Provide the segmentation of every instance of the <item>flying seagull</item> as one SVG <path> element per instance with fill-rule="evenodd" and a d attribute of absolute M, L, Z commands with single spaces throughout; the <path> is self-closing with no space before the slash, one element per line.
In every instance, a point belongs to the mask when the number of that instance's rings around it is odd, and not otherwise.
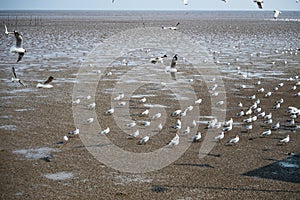
<path fill-rule="evenodd" d="M 188 5 L 188 0 L 183 0 L 184 4 L 184 5 Z"/>
<path fill-rule="evenodd" d="M 274 12 L 274 19 L 277 19 L 278 17 L 281 13 L 281 11 L 275 9 L 273 12 Z"/>
<path fill-rule="evenodd" d="M 55 77 L 49 76 L 47 80 L 43 83 L 38 83 L 36 87 L 39 88 L 52 88 L 53 86 L 49 83 L 53 82 L 51 81 L 55 79 L 53 78 Z"/>
<path fill-rule="evenodd" d="M 13 66 L 12 69 L 13 76 L 11 80 L 13 81 L 11 82 L 17 82 L 23 86 L 25 85 L 21 82 L 21 81 L 17 76 L 15 70 L 15 69 Z"/>
<path fill-rule="evenodd" d="M 257 3 L 257 5 L 259 9 L 263 9 L 263 0 L 254 0 L 254 3 Z"/>
<path fill-rule="evenodd" d="M 11 48 L 11 52 L 14 53 L 18 53 L 19 56 L 18 57 L 17 62 L 19 62 L 22 58 L 24 55 L 26 51 L 22 46 L 23 46 L 23 39 L 21 34 L 16 31 L 13 32 L 13 33 L 16 39 L 16 45 Z"/>

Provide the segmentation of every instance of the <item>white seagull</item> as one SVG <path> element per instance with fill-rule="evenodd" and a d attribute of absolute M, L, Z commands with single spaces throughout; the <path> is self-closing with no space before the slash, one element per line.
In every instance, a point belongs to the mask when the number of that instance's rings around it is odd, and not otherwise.
<path fill-rule="evenodd" d="M 136 126 L 136 122 L 130 122 L 132 123 L 128 123 L 127 126 L 128 127 L 130 128 Z"/>
<path fill-rule="evenodd" d="M 101 135 L 105 135 L 109 133 L 110 132 L 110 128 L 108 126 L 106 129 L 100 132 Z"/>
<path fill-rule="evenodd" d="M 13 66 L 12 69 L 13 76 L 11 80 L 13 81 L 11 82 L 17 82 L 23 86 L 25 85 L 21 82 L 21 81 L 17 76 L 15 70 L 15 69 Z"/>
<path fill-rule="evenodd" d="M 109 114 L 107 115 L 112 114 L 114 113 L 114 108 L 112 108 L 108 109 L 105 113 L 105 114 Z"/>
<path fill-rule="evenodd" d="M 188 5 L 188 0 L 183 0 L 184 4 L 184 5 Z"/>
<path fill-rule="evenodd" d="M 150 139 L 149 136 L 144 136 L 146 137 L 141 138 L 138 143 L 138 144 L 142 145 L 140 144 L 146 144 L 149 140 Z"/>
<path fill-rule="evenodd" d="M 177 30 L 177 28 L 180 23 L 178 22 L 175 26 L 165 27 L 163 25 L 162 29 L 168 29 L 173 30 Z"/>
<path fill-rule="evenodd" d="M 80 131 L 79 130 L 77 127 L 75 130 L 69 132 L 69 134 L 75 137 L 77 137 L 78 136 Z"/>
<path fill-rule="evenodd" d="M 282 143 L 288 143 L 290 140 L 289 134 L 288 136 L 287 134 L 286 138 L 283 139 L 278 142 Z"/>
<path fill-rule="evenodd" d="M 188 125 L 187 127 L 182 133 L 182 134 L 186 134 L 190 133 L 190 127 Z"/>
<path fill-rule="evenodd" d="M 260 135 L 262 136 L 266 136 L 271 135 L 271 130 L 270 129 L 266 131 L 265 131 Z"/>
<path fill-rule="evenodd" d="M 152 119 L 157 119 L 161 117 L 161 113 L 158 113 L 154 115 L 153 114 Z"/>
<path fill-rule="evenodd" d="M 197 142 L 200 141 L 201 137 L 201 132 L 197 132 L 199 133 L 196 133 L 194 137 L 192 139 L 193 142 Z"/>
<path fill-rule="evenodd" d="M 18 57 L 17 62 L 19 62 L 21 60 L 24 55 L 26 51 L 27 50 L 23 48 L 23 39 L 21 34 L 16 31 L 13 32 L 13 33 L 15 37 L 16 41 L 16 45 L 12 47 L 11 48 L 11 52 L 14 53 L 18 53 Z"/>
<path fill-rule="evenodd" d="M 195 104 L 201 104 L 202 100 L 201 98 L 197 100 L 196 99 Z"/>
<path fill-rule="evenodd" d="M 49 76 L 47 80 L 43 83 L 38 83 L 36 87 L 39 88 L 45 88 L 50 89 L 48 88 L 53 88 L 53 85 L 49 84 L 54 80 L 54 77 L 50 76 Z"/>
<path fill-rule="evenodd" d="M 139 130 L 136 130 L 136 131 L 130 134 L 128 138 L 129 139 L 137 138 L 139 135 Z"/>
<path fill-rule="evenodd" d="M 175 146 L 179 144 L 179 137 L 177 133 L 176 135 L 168 144 L 168 146 Z"/>
<path fill-rule="evenodd" d="M 222 132 L 217 136 L 216 135 L 215 140 L 218 141 L 222 140 L 224 137 L 224 132 Z"/>
<path fill-rule="evenodd" d="M 168 55 L 163 55 L 165 56 L 152 58 L 151 57 L 150 61 L 152 64 L 161 63 L 163 63 L 164 58 L 168 57 L 166 56 Z"/>
<path fill-rule="evenodd" d="M 90 104 L 86 107 L 89 109 L 94 109 L 96 105 L 96 103 L 94 102 Z"/>
<path fill-rule="evenodd" d="M 231 144 L 235 144 L 239 142 L 239 137 L 237 134 L 236 137 L 229 140 L 228 143 Z"/>
<path fill-rule="evenodd" d="M 85 121 L 88 123 L 92 123 L 94 120 L 94 118 L 89 118 Z"/>

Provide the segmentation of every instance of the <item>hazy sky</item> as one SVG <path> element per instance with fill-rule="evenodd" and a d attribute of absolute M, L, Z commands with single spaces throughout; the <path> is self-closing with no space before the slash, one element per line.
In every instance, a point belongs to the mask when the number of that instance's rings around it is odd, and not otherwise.
<path fill-rule="evenodd" d="M 117 0 L 113 3 L 109 0 L 1 0 L 0 10 L 26 10 L 30 9 L 34 10 L 38 9 L 49 10 L 66 10 L 70 9 L 81 10 L 258 10 L 256 4 L 251 0 L 228 0 L 227 4 L 219 0 L 189 0 L 189 5 L 185 6 L 183 3 L 183 0 Z M 300 11 L 300 2 L 296 4 L 296 0 L 264 0 L 264 9 L 267 10 L 279 9 L 280 10 L 296 10 Z"/>

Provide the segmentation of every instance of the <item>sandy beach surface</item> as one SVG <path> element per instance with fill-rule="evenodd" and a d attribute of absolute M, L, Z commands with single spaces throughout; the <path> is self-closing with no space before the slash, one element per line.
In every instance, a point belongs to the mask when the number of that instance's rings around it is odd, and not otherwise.
<path fill-rule="evenodd" d="M 300 92 L 300 33 L 300 12 L 292 12 L 276 21 L 272 20 L 268 12 L 144 12 L 99 12 L 93 11 L 63 12 L 0 12 L 1 21 L 11 30 L 18 30 L 23 34 L 24 46 L 27 51 L 20 62 L 16 64 L 17 56 L 8 51 L 15 42 L 14 36 L 1 34 L 0 65 L 0 138 L 0 194 L 1 199 L 179 199 L 183 200 L 200 199 L 299 199 L 300 191 L 300 148 L 299 117 L 295 119 L 295 125 L 289 124 L 291 114 L 287 113 L 289 106 L 300 108 L 300 96 L 295 95 Z M 153 152 L 163 147 L 175 136 L 176 132 L 171 126 L 176 124 L 176 118 L 170 116 L 173 111 L 193 105 L 194 109 L 188 119 L 196 120 L 197 126 L 188 134 L 182 133 L 193 121 L 185 122 L 178 132 L 181 144 L 170 148 L 180 148 L 185 141 L 189 145 L 185 152 L 172 163 L 158 170 L 142 173 L 131 173 L 109 167 L 91 153 L 85 135 L 89 135 L 81 127 L 92 127 L 78 121 L 92 101 L 96 103 L 95 109 L 96 117 L 102 128 L 99 132 L 110 126 L 110 132 L 107 136 L 113 144 L 124 150 L 138 154 Z M 101 59 L 98 55 L 99 45 L 104 44 L 111 38 L 130 30 L 148 28 L 158 29 L 162 26 L 173 26 L 180 22 L 177 32 L 188 36 L 198 42 L 204 53 L 198 57 L 199 62 L 194 66 L 194 60 L 187 60 L 183 54 L 190 46 L 179 46 L 177 50 L 169 51 L 161 47 L 156 49 L 142 46 L 123 52 L 123 56 L 111 61 L 111 66 L 101 66 Z M 199 150 L 212 130 L 207 128 L 207 122 L 214 118 L 213 113 L 219 113 L 226 120 L 233 118 L 233 129 L 225 134 L 225 138 L 214 145 L 208 155 L 199 158 Z M 241 110 L 246 111 L 259 98 L 259 107 L 268 114 L 272 113 L 273 122 L 269 125 L 264 124 L 265 119 L 260 117 L 252 124 L 254 129 L 247 131 L 244 120 L 259 113 L 240 117 L 236 114 Z M 81 70 L 91 68 L 86 77 L 100 76 L 92 99 L 86 98 L 90 91 L 83 91 L 81 96 L 73 91 Z M 192 87 L 192 94 L 188 89 L 180 92 L 181 95 L 195 95 L 197 99 L 202 97 L 202 103 L 195 105 L 193 99 L 176 96 L 172 90 L 163 88 L 165 83 L 178 87 L 184 83 Z M 125 94 L 125 99 L 117 101 L 112 99 L 124 91 L 115 89 L 122 78 L 124 82 L 140 84 L 130 95 Z M 138 70 L 141 63 L 146 63 L 166 78 L 155 83 L 146 82 L 152 74 Z M 169 66 L 174 53 L 178 54 L 178 74 L 176 82 L 165 70 L 164 65 Z M 144 135 L 153 135 L 145 145 L 137 145 L 138 140 L 128 140 L 128 134 L 138 129 Z M 149 127 L 142 126 L 140 121 L 149 121 L 152 115 L 158 112 L 162 112 L 163 128 L 159 133 L 154 133 L 160 119 L 152 120 Z M 62 144 L 64 136 L 77 127 L 80 128 L 80 138 L 70 138 L 66 144 Z M 36 83 L 45 81 L 50 76 L 54 77 L 51 89 L 36 89 Z M 123 101 L 129 106 L 129 115 L 123 120 L 118 104 Z M 11 82 L 11 66 L 16 68 L 16 73 L 26 86 Z M 149 63 L 151 57 L 162 56 L 166 52 L 167 56 L 162 65 Z M 271 135 L 264 137 L 259 136 L 277 122 L 282 126 L 277 130 L 273 130 Z M 190 143 L 194 133 L 199 131 L 203 134 L 200 142 Z M 106 137 L 97 134 L 93 143 L 100 151 L 105 149 L 96 140 Z M 227 145 L 228 140 L 239 134 L 240 141 L 235 145 Z M 289 134 L 290 142 L 281 146 L 278 142 Z M 131 129 L 126 128 L 126 124 L 136 120 L 138 125 Z M 212 62 L 218 74 L 211 73 L 211 68 L 203 67 Z M 114 105 L 115 113 L 109 116 L 104 112 Z M 110 52 L 119 52 L 118 46 L 112 44 Z M 146 109 L 150 109 L 150 116 L 139 116 Z M 215 134 L 221 133 L 223 126 L 212 129 Z M 278 109 L 273 108 L 280 99 L 284 100 Z M 125 74 L 135 69 L 136 73 L 125 78 Z M 79 105 L 72 105 L 72 100 L 80 99 Z M 143 97 L 148 98 L 144 104 L 138 101 Z M 269 97 L 264 97 L 269 90 L 273 94 Z M 248 100 L 255 93 L 256 99 Z M 257 91 L 264 87 L 263 93 Z M 240 101 L 244 107 L 237 106 Z M 220 93 L 214 98 L 214 92 Z M 255 84 L 261 80 L 260 86 Z"/>

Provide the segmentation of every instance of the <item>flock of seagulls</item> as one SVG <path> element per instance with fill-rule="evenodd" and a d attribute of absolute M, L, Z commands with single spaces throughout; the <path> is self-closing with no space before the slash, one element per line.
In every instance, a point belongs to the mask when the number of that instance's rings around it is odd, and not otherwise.
<path fill-rule="evenodd" d="M 27 50 L 23 48 L 23 39 L 22 35 L 18 32 L 14 30 L 13 32 L 9 32 L 6 25 L 4 25 L 5 31 L 4 33 L 7 35 L 12 34 L 14 35 L 16 40 L 16 44 L 10 48 L 10 52 L 17 54 L 18 54 L 18 58 L 16 62 L 17 63 L 22 60 L 23 57 L 26 51 Z M 43 83 L 39 83 L 35 86 L 38 88 L 51 88 L 54 86 L 50 84 L 54 78 L 51 76 L 49 76 L 47 80 Z M 18 77 L 16 73 L 16 71 L 14 67 L 12 67 L 12 72 L 13 76 L 11 79 L 12 82 L 16 82 L 23 86 L 25 86 L 23 82 Z"/>

